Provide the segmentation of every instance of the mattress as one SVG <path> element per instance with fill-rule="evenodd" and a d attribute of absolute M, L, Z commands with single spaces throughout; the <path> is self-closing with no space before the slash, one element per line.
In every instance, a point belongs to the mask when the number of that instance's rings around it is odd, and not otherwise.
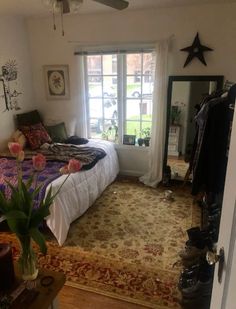
<path fill-rule="evenodd" d="M 46 219 L 47 225 L 57 240 L 60 246 L 62 246 L 66 239 L 71 223 L 85 213 L 86 211 L 102 193 L 107 186 L 114 181 L 119 171 L 118 157 L 114 147 L 114 144 L 110 142 L 101 140 L 90 140 L 86 146 L 103 148 L 107 155 L 96 164 L 92 169 L 85 171 L 81 171 L 75 174 L 71 174 L 60 190 L 50 207 L 50 214 Z M 56 179 L 46 188 L 46 193 L 49 189 L 52 185 L 52 192 L 55 194 L 62 184 L 67 176 L 63 175 Z"/>

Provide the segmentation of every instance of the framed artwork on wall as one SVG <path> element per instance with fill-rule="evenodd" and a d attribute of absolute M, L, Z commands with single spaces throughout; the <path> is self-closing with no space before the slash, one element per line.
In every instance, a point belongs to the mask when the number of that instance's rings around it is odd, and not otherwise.
<path fill-rule="evenodd" d="M 59 100 L 57 99 L 65 100 L 70 99 L 69 86 L 69 66 L 67 65 L 43 65 L 45 81 L 46 92 L 46 96 L 48 100 Z"/>

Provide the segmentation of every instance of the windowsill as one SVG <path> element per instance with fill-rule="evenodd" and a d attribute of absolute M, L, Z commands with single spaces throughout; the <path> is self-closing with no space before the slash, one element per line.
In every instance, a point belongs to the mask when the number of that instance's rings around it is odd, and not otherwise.
<path fill-rule="evenodd" d="M 149 148 L 149 147 L 134 145 L 130 145 L 118 144 L 114 144 L 116 150 L 117 149 L 133 150 L 138 151 L 143 151 L 147 152 Z"/>

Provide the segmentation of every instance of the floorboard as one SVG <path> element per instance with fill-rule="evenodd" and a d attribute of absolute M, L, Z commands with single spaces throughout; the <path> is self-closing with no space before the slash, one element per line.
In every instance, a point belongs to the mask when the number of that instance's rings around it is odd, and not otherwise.
<path fill-rule="evenodd" d="M 143 309 L 148 307 L 146 307 L 135 304 L 104 296 L 99 294 L 86 291 L 68 286 L 64 286 L 59 295 L 59 308 L 66 309 L 123 309 Z"/>

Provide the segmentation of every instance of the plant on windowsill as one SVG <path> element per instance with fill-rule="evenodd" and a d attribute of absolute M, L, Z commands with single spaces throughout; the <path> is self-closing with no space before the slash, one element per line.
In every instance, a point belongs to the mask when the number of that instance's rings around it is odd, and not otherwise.
<path fill-rule="evenodd" d="M 141 133 L 144 137 L 143 141 L 144 141 L 145 146 L 148 147 L 150 145 L 150 141 L 151 135 L 150 137 L 151 133 L 151 129 L 148 127 L 143 129 L 142 128 Z"/>
<path fill-rule="evenodd" d="M 37 183 L 38 175 L 40 171 L 44 170 L 46 163 L 46 159 L 42 154 L 38 154 L 32 157 L 32 163 L 34 170 L 31 176 L 27 179 L 23 181 L 22 164 L 24 160 L 24 152 L 20 144 L 16 143 L 9 143 L 8 146 L 12 156 L 16 158 L 16 165 L 17 183 L 14 185 L 6 181 L 4 182 L 6 183 L 0 191 L 0 222 L 6 220 L 11 231 L 17 235 L 21 248 L 21 255 L 18 261 L 22 274 L 23 280 L 33 280 L 37 277 L 38 273 L 36 262 L 36 256 L 32 247 L 32 240 L 39 246 L 40 250 L 43 254 L 46 254 L 47 248 L 43 234 L 39 230 L 39 226 L 50 213 L 49 208 L 58 193 L 71 173 L 75 173 L 81 169 L 81 165 L 79 161 L 74 159 L 70 160 L 68 165 L 65 166 L 60 169 L 61 174 L 68 174 L 67 176 L 55 194 L 52 194 L 52 188 L 51 186 L 43 201 L 39 201 L 39 206 L 35 209 L 36 198 L 41 188 Z"/>

